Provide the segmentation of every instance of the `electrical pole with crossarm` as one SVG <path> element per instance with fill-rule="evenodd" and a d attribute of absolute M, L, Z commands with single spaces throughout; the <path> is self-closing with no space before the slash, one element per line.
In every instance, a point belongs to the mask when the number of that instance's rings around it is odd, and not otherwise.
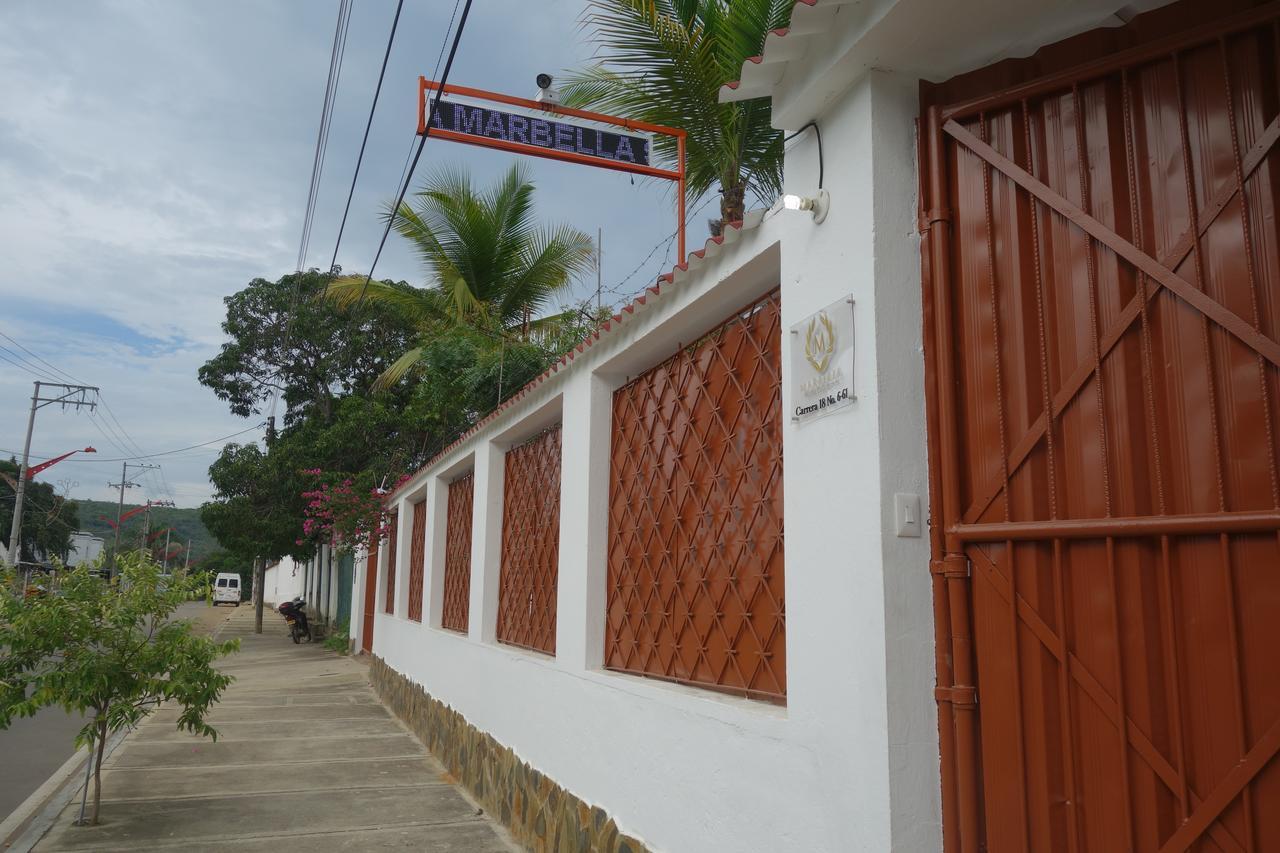
<path fill-rule="evenodd" d="M 125 517 L 123 511 L 123 501 L 125 489 L 134 487 L 140 484 L 129 481 L 127 471 L 130 466 L 140 470 L 160 468 L 160 466 L 147 463 L 130 463 L 126 461 L 122 465 L 122 474 L 120 483 L 108 483 L 109 488 L 119 488 L 119 495 L 114 542 L 110 562 L 112 575 L 114 573 L 116 557 L 119 552 L 121 529 Z"/>
<path fill-rule="evenodd" d="M 15 502 L 7 556 L 8 562 L 16 567 L 21 559 L 21 529 L 26 480 L 28 475 L 30 450 L 37 410 L 48 405 L 59 404 L 64 408 L 71 406 L 77 409 L 86 406 L 93 410 L 98 403 L 87 398 L 89 392 L 97 393 L 99 389 L 93 386 L 75 385 L 35 381 L 22 459 L 15 491 Z M 49 397 L 42 396 L 42 389 L 62 389 L 63 393 Z"/>

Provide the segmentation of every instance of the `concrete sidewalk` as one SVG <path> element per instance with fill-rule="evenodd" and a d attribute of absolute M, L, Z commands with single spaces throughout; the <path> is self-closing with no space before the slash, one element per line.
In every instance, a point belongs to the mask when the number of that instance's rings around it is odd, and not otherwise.
<path fill-rule="evenodd" d="M 296 848 L 332 851 L 413 850 L 446 853 L 508 853 L 519 849 L 450 782 L 441 765 L 380 705 L 368 684 L 366 666 L 311 644 L 294 645 L 285 633 L 283 620 L 275 613 L 264 613 L 264 634 L 253 635 L 253 608 L 243 605 L 230 617 L 220 637 L 241 636 L 241 652 L 225 660 L 223 669 L 237 677 L 209 718 L 220 734 L 216 743 L 175 730 L 176 709 L 158 710 L 104 763 L 101 826 L 74 828 L 79 800 L 66 808 L 35 851 L 200 850 L 277 851 Z"/>

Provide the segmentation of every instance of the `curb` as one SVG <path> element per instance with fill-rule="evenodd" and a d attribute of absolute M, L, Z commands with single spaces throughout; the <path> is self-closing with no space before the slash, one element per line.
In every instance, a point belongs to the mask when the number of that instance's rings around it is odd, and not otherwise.
<path fill-rule="evenodd" d="M 82 770 L 88 757 L 88 748 L 80 748 L 38 788 L 0 823 L 0 849 L 8 853 L 28 853 L 47 833 L 63 809 L 79 794 L 85 783 L 76 780 L 77 771 Z M 104 747 L 103 762 L 112 754 L 133 730 L 125 729 L 112 737 Z M 211 638 L 216 639 L 230 620 L 231 613 L 210 632 Z"/>
<path fill-rule="evenodd" d="M 0 843 L 6 851 L 20 849 L 10 844 L 11 839 L 54 794 L 61 787 L 81 768 L 87 757 L 88 749 L 83 747 L 79 749 L 38 788 L 31 794 L 0 823 Z"/>
<path fill-rule="evenodd" d="M 0 839 L 6 853 L 28 853 L 47 834 L 59 815 L 79 794 L 86 783 L 77 779 L 76 774 L 87 762 L 87 749 L 80 749 L 0 825 Z M 103 762 L 111 755 L 133 730 L 125 729 L 112 737 L 104 747 Z M 17 833 L 25 824 L 25 832 Z"/>

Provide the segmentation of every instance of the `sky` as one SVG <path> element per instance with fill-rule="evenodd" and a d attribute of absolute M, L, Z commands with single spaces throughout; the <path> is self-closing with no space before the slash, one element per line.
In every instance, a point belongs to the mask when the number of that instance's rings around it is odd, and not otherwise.
<path fill-rule="evenodd" d="M 295 268 L 339 0 L 8 0 L 0 5 L 0 254 L 0 455 L 21 454 L 33 385 L 37 378 L 97 385 L 105 404 L 92 411 L 47 406 L 37 412 L 32 461 L 91 445 L 98 454 L 79 454 L 39 475 L 73 498 L 116 499 L 123 457 L 154 454 L 162 469 L 131 473 L 126 502 L 171 499 L 179 506 L 198 506 L 213 493 L 206 472 L 228 435 L 241 442 L 260 439 L 262 417 L 237 418 L 196 379 L 197 370 L 222 344 L 223 299 L 257 277 L 276 279 Z M 538 218 L 602 234 L 605 302 L 639 291 L 674 263 L 674 197 L 668 184 L 549 160 L 525 159 L 535 183 Z M 394 196 L 417 125 L 417 78 L 436 68 L 454 0 L 406 0 L 338 260 L 345 271 L 367 272 L 383 230 L 378 213 Z M 593 49 L 579 23 L 584 0 L 475 0 L 449 82 L 533 97 L 537 72 L 555 73 L 590 62 Z M 306 267 L 328 267 L 395 8 L 395 0 L 354 0 Z M 415 173 L 415 184 L 445 164 L 466 166 L 481 183 L 507 170 L 518 155 L 430 140 Z M 427 284 L 421 266 L 393 233 L 375 271 L 377 276 Z M 705 215 L 690 219 L 690 248 L 706 237 Z M 595 278 L 575 284 L 573 297 L 595 294 Z"/>

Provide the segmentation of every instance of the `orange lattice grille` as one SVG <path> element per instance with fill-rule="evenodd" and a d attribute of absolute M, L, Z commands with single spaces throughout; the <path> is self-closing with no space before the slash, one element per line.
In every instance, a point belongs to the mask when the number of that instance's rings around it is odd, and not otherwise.
<path fill-rule="evenodd" d="M 426 512 L 426 500 L 413 504 L 413 519 L 409 575 L 409 589 L 408 616 L 410 620 L 422 622 L 423 579 L 425 555 Z"/>
<path fill-rule="evenodd" d="M 387 548 L 388 558 L 384 610 L 387 614 L 394 614 L 395 584 L 396 579 L 397 551 L 398 512 L 391 512 L 389 522 L 389 530 L 387 536 L 388 544 Z"/>
<path fill-rule="evenodd" d="M 472 515 L 474 484 L 473 471 L 450 483 L 448 491 L 447 520 L 443 593 L 442 627 L 448 629 L 466 633 L 468 629 L 470 575 L 471 567 Z"/>
<path fill-rule="evenodd" d="M 559 425 L 506 454 L 503 526 L 503 540 L 497 635 L 499 641 L 551 654 L 555 653 L 561 458 L 561 429 Z"/>
<path fill-rule="evenodd" d="M 674 356 L 616 391 L 613 398 L 606 666 L 611 669 L 777 700 L 785 698 L 785 656 L 780 358 L 780 292 L 774 291 Z"/>

